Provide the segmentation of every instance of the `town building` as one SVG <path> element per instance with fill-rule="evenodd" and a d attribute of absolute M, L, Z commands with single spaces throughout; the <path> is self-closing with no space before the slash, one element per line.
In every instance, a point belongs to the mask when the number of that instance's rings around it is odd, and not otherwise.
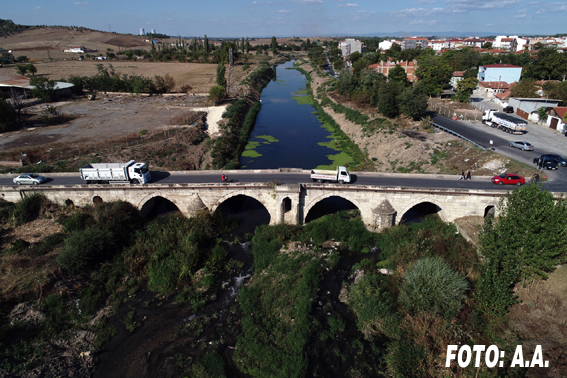
<path fill-rule="evenodd" d="M 339 46 L 343 57 L 349 57 L 352 53 L 356 51 L 360 53 L 364 52 L 364 45 L 361 41 L 354 39 L 347 39 L 341 42 L 340 42 Z"/>
<path fill-rule="evenodd" d="M 563 133 L 567 130 L 567 124 L 564 120 L 567 113 L 567 107 L 555 107 L 548 111 L 547 126 L 552 129 L 554 129 Z"/>
<path fill-rule="evenodd" d="M 402 48 L 403 50 L 419 48 L 425 49 L 427 47 L 428 43 L 428 39 L 426 38 L 414 37 L 409 37 L 411 38 L 407 38 L 402 41 Z"/>
<path fill-rule="evenodd" d="M 418 66 L 416 61 L 407 61 L 395 62 L 390 57 L 389 61 L 377 63 L 369 66 L 368 68 L 376 71 L 383 74 L 384 76 L 388 77 L 389 73 L 396 65 L 400 65 L 406 73 L 408 81 L 413 82 L 417 82 L 417 76 L 414 74 Z"/>
<path fill-rule="evenodd" d="M 516 114 L 525 119 L 534 122 L 539 122 L 539 118 L 538 111 L 541 107 L 550 108 L 557 107 L 561 100 L 556 99 L 538 98 L 517 98 L 513 97 L 509 99 L 509 105 L 514 108 Z"/>
<path fill-rule="evenodd" d="M 519 81 L 523 67 L 509 64 L 492 64 L 488 65 L 480 66 L 477 78 L 479 82 L 488 81 L 502 81 L 510 84 Z"/>
<path fill-rule="evenodd" d="M 501 94 L 511 89 L 511 85 L 506 82 L 502 81 L 498 81 L 492 82 L 485 81 L 478 83 L 478 89 L 481 96 L 488 98 L 494 98 L 496 94 Z"/>

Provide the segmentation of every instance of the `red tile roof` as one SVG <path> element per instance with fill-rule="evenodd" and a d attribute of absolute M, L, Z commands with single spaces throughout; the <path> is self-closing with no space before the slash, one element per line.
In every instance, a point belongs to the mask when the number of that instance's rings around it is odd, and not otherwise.
<path fill-rule="evenodd" d="M 453 73 L 453 77 L 463 77 L 465 71 L 456 71 L 454 72 Z"/>
<path fill-rule="evenodd" d="M 562 119 L 564 118 L 566 113 L 567 113 L 567 107 L 555 107 L 553 108 L 560 118 Z"/>
<path fill-rule="evenodd" d="M 506 90 L 511 88 L 511 85 L 506 82 L 502 81 L 494 81 L 490 82 L 486 81 L 481 81 L 483 82 L 479 82 L 479 86 L 485 87 L 486 88 L 495 89 Z"/>
<path fill-rule="evenodd" d="M 481 67 L 490 68 L 521 68 L 521 66 L 519 66 L 508 64 L 492 64 L 488 65 L 484 65 Z"/>

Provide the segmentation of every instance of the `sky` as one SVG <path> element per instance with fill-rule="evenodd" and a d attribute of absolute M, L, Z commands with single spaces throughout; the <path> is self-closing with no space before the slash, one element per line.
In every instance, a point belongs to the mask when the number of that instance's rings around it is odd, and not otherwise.
<path fill-rule="evenodd" d="M 61 0 L 27 0 L 23 3 L 5 0 L 1 8 L 0 19 L 10 19 L 20 25 L 47 25 L 82 26 L 98 30 L 135 34 L 142 28 L 169 35 L 221 37 L 299 37 L 344 35 L 359 36 L 376 33 L 417 32 L 441 35 L 446 31 L 513 35 L 549 35 L 566 32 L 567 2 L 514 0 L 399 0 L 395 1 L 349 0 L 277 0 L 273 1 L 217 0 L 134 1 L 86 0 L 73 1 Z"/>

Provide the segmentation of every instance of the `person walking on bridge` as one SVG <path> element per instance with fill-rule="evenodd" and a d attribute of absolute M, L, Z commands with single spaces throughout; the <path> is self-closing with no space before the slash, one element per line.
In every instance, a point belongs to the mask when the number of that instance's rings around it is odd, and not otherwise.
<path fill-rule="evenodd" d="M 459 180 L 463 180 L 465 179 L 465 175 L 464 170 L 461 170 L 461 172 Z"/>
<path fill-rule="evenodd" d="M 468 170 L 466 176 L 465 180 L 471 180 L 471 174 L 470 170 Z"/>

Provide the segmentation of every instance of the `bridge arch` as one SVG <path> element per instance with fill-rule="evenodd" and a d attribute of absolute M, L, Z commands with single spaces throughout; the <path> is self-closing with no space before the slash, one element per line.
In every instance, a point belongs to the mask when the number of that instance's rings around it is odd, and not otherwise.
<path fill-rule="evenodd" d="M 187 217 L 191 216 L 186 209 L 185 209 L 174 199 L 168 197 L 165 193 L 159 192 L 153 192 L 143 197 L 138 203 L 136 207 L 141 214 L 145 216 L 144 212 L 148 212 L 149 210 L 146 205 L 156 198 L 162 198 L 170 202 L 174 205 Z"/>
<path fill-rule="evenodd" d="M 264 224 L 270 224 L 272 225 L 277 223 L 276 212 L 276 208 L 269 206 L 263 198 L 259 198 L 245 191 L 236 191 L 225 195 L 219 199 L 211 208 L 212 213 L 219 211 L 228 215 L 234 216 L 239 222 L 239 227 L 246 229 L 252 228 Z"/>
<path fill-rule="evenodd" d="M 302 223 L 305 223 L 310 212 L 316 205 L 322 201 L 331 197 L 337 197 L 350 202 L 359 210 L 364 222 L 364 216 L 362 211 L 363 207 L 358 200 L 342 193 L 333 192 L 329 192 L 320 195 L 314 198 L 304 207 Z"/>
<path fill-rule="evenodd" d="M 438 208 L 437 215 L 445 222 L 447 222 L 447 215 L 443 208 L 436 200 L 430 197 L 423 197 L 413 201 L 399 212 L 400 217 L 396 219 L 395 223 L 400 224 L 407 212 L 416 206 L 423 204 L 429 203 L 436 206 Z"/>

